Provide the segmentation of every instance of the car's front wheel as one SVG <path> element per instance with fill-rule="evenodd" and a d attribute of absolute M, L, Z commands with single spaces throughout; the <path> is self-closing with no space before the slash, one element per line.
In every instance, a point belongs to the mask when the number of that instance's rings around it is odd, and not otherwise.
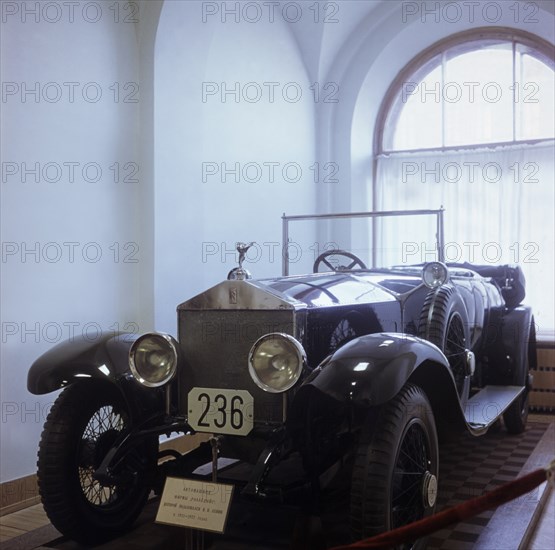
<path fill-rule="evenodd" d="M 351 525 L 353 537 L 357 540 L 375 535 L 407 524 L 432 514 L 436 503 L 438 475 L 438 443 L 434 417 L 428 400 L 422 389 L 412 384 L 407 384 L 396 397 L 376 411 L 369 411 L 359 441 L 353 469 L 351 492 Z M 425 543 L 420 540 L 399 546 L 402 548 L 421 548 Z"/>
<path fill-rule="evenodd" d="M 157 453 L 157 437 L 130 449 L 114 470 L 115 480 L 110 483 L 102 483 L 95 479 L 93 474 L 117 439 L 130 428 L 129 412 L 117 389 L 107 386 L 98 387 L 85 383 L 77 383 L 66 388 L 57 399 L 48 416 L 41 439 L 38 455 L 38 482 L 43 505 L 53 525 L 66 536 L 85 544 L 89 544 L 113 537 L 127 529 L 142 510 L 149 492 L 148 474 L 155 464 Z"/>

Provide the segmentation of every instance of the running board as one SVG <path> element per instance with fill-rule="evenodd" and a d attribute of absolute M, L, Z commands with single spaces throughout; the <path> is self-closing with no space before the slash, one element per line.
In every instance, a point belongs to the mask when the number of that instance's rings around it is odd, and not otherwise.
<path fill-rule="evenodd" d="M 465 407 L 465 418 L 468 425 L 472 432 L 476 433 L 480 433 L 487 430 L 519 396 L 524 390 L 525 386 L 498 386 L 490 385 L 485 387 L 469 399 Z"/>

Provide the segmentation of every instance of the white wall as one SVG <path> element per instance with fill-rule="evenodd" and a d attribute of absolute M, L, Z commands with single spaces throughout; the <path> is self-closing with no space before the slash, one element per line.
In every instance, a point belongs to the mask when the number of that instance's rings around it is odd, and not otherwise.
<path fill-rule="evenodd" d="M 23 12 L 35 3 L 3 3 L 2 44 L 2 79 L 6 95 L 2 102 L 2 240 L 4 256 L 2 261 L 1 450 L 1 482 L 34 473 L 39 435 L 47 413 L 56 395 L 34 396 L 26 391 L 27 368 L 39 355 L 66 337 L 86 335 L 92 339 L 115 328 L 149 330 L 155 327 L 175 333 L 175 305 L 224 276 L 235 263 L 234 242 L 241 239 L 268 243 L 258 264 L 249 266 L 257 276 L 279 274 L 281 254 L 273 245 L 281 240 L 280 214 L 311 211 L 318 188 L 309 167 L 314 163 L 314 112 L 306 72 L 294 39 L 284 22 L 239 27 L 199 22 L 201 2 L 167 2 L 158 28 L 161 2 L 142 2 L 135 22 L 124 22 L 132 16 L 121 1 L 117 24 L 113 4 L 102 4 L 102 13 L 76 11 L 70 16 L 64 3 L 59 19 L 53 2 L 48 11 Z M 275 102 L 201 102 L 203 82 L 278 82 Z M 268 181 L 267 174 L 256 182 L 208 181 L 202 187 L 202 162 L 239 164 L 277 162 L 275 181 Z M 298 181 L 285 182 L 280 172 L 290 162 L 303 171 Z M 301 90 L 302 100 L 287 102 L 281 94 L 286 83 L 292 83 L 291 92 Z M 120 162 L 120 179 L 133 176 L 138 182 L 115 182 L 114 162 Z M 38 161 L 40 174 L 22 176 L 23 163 L 32 168 Z M 203 263 L 202 242 L 218 251 Z M 38 98 L 20 91 L 32 88 L 39 82 Z M 71 182 L 68 163 L 78 163 Z M 96 180 L 96 168 L 103 170 L 101 179 Z M 159 39 L 154 55 L 154 40 L 157 30 Z M 139 94 L 129 96 L 138 82 Z M 98 89 L 103 96 L 94 102 Z M 82 168 L 90 168 L 83 179 Z"/>
<path fill-rule="evenodd" d="M 513 3 L 503 2 L 486 2 L 476 6 L 464 1 L 447 3 L 391 1 L 341 2 L 336 23 L 325 25 L 323 35 L 318 37 L 320 48 L 317 73 L 321 83 L 334 83 L 340 91 L 340 102 L 318 106 L 316 120 L 316 148 L 320 163 L 333 162 L 340 168 L 340 184 L 326 189 L 327 193 L 319 193 L 317 207 L 320 211 L 333 212 L 372 210 L 372 180 L 375 122 L 383 100 L 394 78 L 409 61 L 432 44 L 455 33 L 480 27 L 495 26 L 521 29 L 537 35 L 553 43 L 555 36 L 554 3 L 542 0 L 534 3 L 519 0 Z M 331 225 L 318 237 L 323 241 L 337 235 L 353 249 L 368 250 L 367 235 L 359 223 L 350 229 L 340 224 Z M 446 12 L 445 4 L 451 5 Z"/>
<path fill-rule="evenodd" d="M 155 72 L 155 284 L 157 328 L 175 333 L 176 321 L 175 308 L 178 303 L 222 280 L 236 263 L 235 241 L 256 241 L 260 248 L 252 250 L 247 257 L 256 261 L 244 264 L 257 277 L 281 274 L 280 250 L 273 246 L 281 242 L 281 213 L 295 214 L 315 211 L 315 198 L 325 184 L 314 182 L 314 173 L 309 167 L 315 163 L 314 138 L 314 103 L 309 80 L 294 38 L 283 18 L 277 16 L 272 24 L 266 16 L 251 24 L 240 15 L 238 24 L 233 16 L 207 15 L 202 22 L 202 2 L 166 2 L 162 10 L 156 43 Z M 239 166 L 238 182 L 232 174 L 222 174 L 222 166 L 233 171 L 237 162 Z M 263 163 L 276 163 L 274 182 L 270 178 L 268 165 Z M 269 93 L 270 82 L 276 82 L 273 101 Z M 221 93 L 224 88 L 239 91 L 237 95 Z M 289 171 L 283 178 L 282 171 L 289 162 Z M 306 243 L 311 237 L 303 229 Z M 314 261 L 305 254 L 305 260 Z"/>
<path fill-rule="evenodd" d="M 61 340 L 84 333 L 91 339 L 120 327 L 143 329 L 145 323 L 140 306 L 143 264 L 141 256 L 140 211 L 141 176 L 137 145 L 139 103 L 125 102 L 141 96 L 128 96 L 138 84 L 136 24 L 123 22 L 123 10 L 118 24 L 107 3 L 100 3 L 103 12 L 75 10 L 72 23 L 68 11 L 62 11 L 59 20 L 55 8 L 35 14 L 23 12 L 24 4 L 2 3 L 5 19 L 2 23 L 2 132 L 1 235 L 3 254 L 1 266 L 2 289 L 1 294 L 2 347 L 0 376 L 1 414 L 1 482 L 34 473 L 39 436 L 47 411 L 56 395 L 32 396 L 26 389 L 27 370 L 35 358 Z M 22 176 L 23 164 L 32 169 L 39 163 L 39 173 Z M 121 181 L 138 167 L 135 183 Z M 38 82 L 38 95 L 22 94 L 22 88 L 33 89 Z M 19 9 L 13 16 L 4 11 L 8 4 Z M 76 163 L 73 183 L 67 163 Z M 116 162 L 120 163 L 120 183 L 115 181 Z M 68 82 L 76 82 L 72 99 Z M 25 7 L 32 9 L 36 3 L 27 2 Z M 83 169 L 89 162 L 88 170 L 83 178 Z M 114 95 L 119 87 L 119 99 Z"/>
<path fill-rule="evenodd" d="M 423 24 L 419 14 L 403 18 L 403 6 L 422 7 L 423 2 L 367 1 L 340 1 L 337 15 L 325 10 L 322 0 L 317 18 L 311 3 L 302 3 L 302 19 L 294 23 L 283 16 L 284 0 L 271 21 L 266 12 L 254 23 L 255 12 L 227 15 L 202 13 L 202 8 L 222 3 L 141 1 L 137 23 L 124 23 L 126 2 L 120 2 L 119 24 L 114 22 L 113 3 L 102 3 L 103 15 L 93 24 L 96 13 L 77 10 L 71 23 L 66 10 L 58 22 L 48 22 L 56 13 L 12 14 L 2 22 L 2 83 L 15 83 L 17 93 L 2 98 L 2 161 L 5 172 L 1 185 L 2 295 L 0 482 L 33 473 L 38 439 L 47 409 L 55 396 L 34 397 L 26 392 L 26 372 L 34 359 L 73 329 L 79 335 L 87 327 L 92 338 L 96 327 L 105 332 L 132 322 L 142 331 L 155 328 L 176 334 L 175 305 L 224 278 L 235 262 L 235 241 L 257 241 L 261 247 L 246 265 L 256 276 L 272 276 L 280 273 L 280 215 L 324 211 L 364 210 L 370 206 L 373 125 L 383 96 L 398 71 L 420 50 L 445 36 L 485 22 L 464 20 L 454 23 L 429 17 Z M 514 12 L 506 12 L 500 24 L 520 27 L 553 41 L 553 3 L 540 1 L 539 24 L 509 20 Z M 57 163 L 62 169 L 61 181 L 21 180 L 22 163 Z M 59 84 L 63 95 L 59 101 L 20 95 L 22 82 L 32 88 L 35 82 Z M 329 82 L 340 89 L 337 103 L 315 101 L 311 87 L 317 82 L 321 93 Z M 120 162 L 121 178 L 130 173 L 127 161 L 139 165 L 139 183 L 114 183 L 113 162 Z M 251 166 L 246 178 L 257 179 L 257 164 L 262 172 L 258 182 L 221 174 L 222 162 L 229 168 Z M 98 163 L 104 174 L 98 182 L 84 182 L 80 172 L 86 163 Z M 303 224 L 291 238 L 309 247 L 317 237 Z M 295 182 L 284 180 L 282 170 L 288 162 L 300 167 L 303 175 Z M 82 99 L 83 86 L 91 81 L 90 94 L 100 87 L 103 96 L 96 104 Z M 126 243 L 138 243 L 137 263 L 124 263 Z M 126 83 L 140 83 L 139 104 L 122 101 L 132 89 Z M 338 182 L 325 182 L 325 162 L 335 163 Z M 287 91 L 301 90 L 301 101 L 287 101 L 281 95 L 288 84 Z M 79 162 L 74 183 L 68 182 L 67 162 Z M 222 83 L 231 89 L 240 85 L 238 102 L 230 92 L 222 102 Z M 219 168 L 220 173 L 203 177 L 203 162 Z M 304 251 L 303 269 L 309 269 L 315 251 Z M 73 103 L 64 82 L 78 82 Z M 23 246 L 31 250 L 39 242 L 39 256 L 21 255 Z M 277 163 L 274 181 L 269 181 L 266 163 Z M 274 101 L 269 101 L 268 82 L 277 82 Z M 82 258 L 85 250 L 91 259 L 99 249 L 103 254 L 97 263 Z M 55 179 L 57 166 L 51 164 L 46 178 Z M 40 89 L 52 99 L 56 85 Z M 202 98 L 203 84 L 217 94 Z M 119 262 L 114 261 L 115 242 L 120 246 Z M 116 103 L 113 89 L 119 82 L 120 98 Z M 69 253 L 69 242 L 76 243 L 72 262 Z M 314 162 L 319 162 L 320 172 L 315 183 Z M 258 85 L 263 97 L 252 101 Z"/>
<path fill-rule="evenodd" d="M 472 7 L 472 2 L 452 2 L 447 12 L 439 2 L 394 2 L 368 2 L 367 13 L 336 50 L 329 50 L 330 55 L 335 55 L 323 80 L 337 82 L 341 90 L 341 101 L 328 110 L 321 112 L 317 125 L 330 130 L 318 133 L 318 149 L 321 161 L 332 159 L 340 165 L 345 186 L 330 189 L 331 193 L 326 197 L 322 196 L 320 207 L 327 210 L 332 205 L 335 210 L 363 210 L 371 207 L 372 169 L 375 123 L 382 102 L 391 83 L 404 66 L 419 53 L 436 42 L 461 31 L 487 26 L 515 28 L 535 34 L 553 43 L 555 39 L 554 3 L 545 1 L 532 3 L 520 1 L 514 3 L 494 2 L 484 12 L 485 3 Z M 329 27 L 325 31 L 336 35 L 336 30 Z M 345 26 L 350 25 L 350 20 L 346 19 Z"/>

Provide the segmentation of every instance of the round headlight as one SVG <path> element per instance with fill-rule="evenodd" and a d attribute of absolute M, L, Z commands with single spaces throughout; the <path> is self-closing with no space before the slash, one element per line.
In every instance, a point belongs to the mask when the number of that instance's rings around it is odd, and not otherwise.
<path fill-rule="evenodd" d="M 170 381 L 176 372 L 178 360 L 177 342 L 171 336 L 161 333 L 148 333 L 138 338 L 131 346 L 129 357 L 129 361 L 131 372 L 138 382 L 148 387 L 158 387 L 163 385 Z"/>
<path fill-rule="evenodd" d="M 437 288 L 445 284 L 449 279 L 449 274 L 447 266 L 440 262 L 431 262 L 424 265 L 422 274 L 422 278 L 425 285 L 430 288 L 433 289 Z"/>
<path fill-rule="evenodd" d="M 252 347 L 249 354 L 249 372 L 254 382 L 263 390 L 272 393 L 279 393 L 290 389 L 299 379 L 306 361 L 306 355 L 302 345 L 294 338 L 284 333 L 270 333 L 258 339 Z"/>

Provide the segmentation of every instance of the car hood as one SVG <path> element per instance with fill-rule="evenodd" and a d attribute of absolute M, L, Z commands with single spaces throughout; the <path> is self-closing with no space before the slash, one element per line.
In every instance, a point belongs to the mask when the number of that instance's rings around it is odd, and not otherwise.
<path fill-rule="evenodd" d="M 256 280 L 238 280 L 224 281 L 178 306 L 178 310 L 241 309 L 298 309 L 346 305 L 391 302 L 422 284 L 421 276 L 414 274 L 406 274 L 391 272 L 365 272 L 327 273 Z"/>

